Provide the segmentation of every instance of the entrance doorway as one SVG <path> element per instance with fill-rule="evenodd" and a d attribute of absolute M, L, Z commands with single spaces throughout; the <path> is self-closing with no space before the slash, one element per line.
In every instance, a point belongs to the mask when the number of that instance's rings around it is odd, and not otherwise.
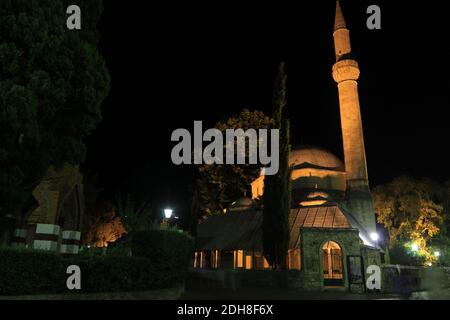
<path fill-rule="evenodd" d="M 326 242 L 322 248 L 323 252 L 323 272 L 324 286 L 344 286 L 342 250 L 340 246 L 336 242 L 332 241 Z"/>

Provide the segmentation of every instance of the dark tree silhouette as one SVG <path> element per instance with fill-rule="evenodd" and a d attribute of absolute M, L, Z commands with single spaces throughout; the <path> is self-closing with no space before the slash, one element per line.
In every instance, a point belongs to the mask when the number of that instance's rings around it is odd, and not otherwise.
<path fill-rule="evenodd" d="M 39 183 L 51 165 L 58 167 L 64 163 L 78 164 L 84 160 L 86 149 L 83 140 L 96 126 L 101 119 L 101 104 L 109 90 L 109 75 L 104 62 L 97 49 L 99 37 L 97 30 L 97 24 L 102 11 L 102 0 L 84 0 L 76 1 L 82 12 L 82 30 L 68 30 L 66 26 L 66 9 L 72 2 L 63 0 L 42 0 L 38 1 L 16 0 L 2 0 L 0 4 L 0 186 L 0 217 L 18 217 L 21 211 L 31 197 L 31 192 Z"/>
<path fill-rule="evenodd" d="M 276 127 L 280 128 L 280 153 L 279 157 L 280 161 L 279 172 L 275 175 L 265 176 L 263 201 L 264 205 L 263 214 L 263 239 L 264 255 L 271 266 L 276 269 L 281 269 L 286 267 L 286 258 L 289 246 L 289 242 L 290 238 L 288 220 L 291 203 L 291 169 L 289 165 L 290 142 L 289 129 L 289 121 L 282 118 L 283 109 L 286 104 L 286 76 L 284 70 L 284 63 L 281 63 L 275 83 L 273 105 L 273 116 Z"/>

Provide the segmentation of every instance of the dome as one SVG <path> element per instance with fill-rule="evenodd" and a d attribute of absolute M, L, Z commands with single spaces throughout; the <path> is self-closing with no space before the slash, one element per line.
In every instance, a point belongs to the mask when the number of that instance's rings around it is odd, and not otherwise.
<path fill-rule="evenodd" d="M 346 171 L 343 163 L 340 159 L 330 152 L 325 149 L 319 147 L 311 146 L 301 146 L 299 147 L 295 147 L 291 150 L 289 162 L 292 165 L 296 166 L 304 164 L 307 164 L 323 168 L 330 169 L 338 171 Z"/>

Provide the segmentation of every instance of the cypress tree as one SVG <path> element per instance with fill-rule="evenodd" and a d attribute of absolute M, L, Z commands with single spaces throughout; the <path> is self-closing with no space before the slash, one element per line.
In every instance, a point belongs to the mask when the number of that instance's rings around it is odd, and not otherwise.
<path fill-rule="evenodd" d="M 264 194 L 263 201 L 264 205 L 263 214 L 263 239 L 264 255 L 270 265 L 275 269 L 281 269 L 286 267 L 286 258 L 289 247 L 290 234 L 288 221 L 291 203 L 291 169 L 289 165 L 290 141 L 289 129 L 290 125 L 288 120 L 282 118 L 282 113 L 283 109 L 286 104 L 286 76 L 284 70 L 284 63 L 280 63 L 278 74 L 275 83 L 273 102 L 273 116 L 276 128 L 280 128 L 280 139 L 279 170 L 276 175 L 269 176 L 265 176 L 264 185 Z"/>
<path fill-rule="evenodd" d="M 190 211 L 190 215 L 189 219 L 190 219 L 188 227 L 188 230 L 194 238 L 197 234 L 197 226 L 199 221 L 200 215 L 200 211 L 199 192 L 197 184 L 196 186 L 195 184 L 192 194 Z"/>

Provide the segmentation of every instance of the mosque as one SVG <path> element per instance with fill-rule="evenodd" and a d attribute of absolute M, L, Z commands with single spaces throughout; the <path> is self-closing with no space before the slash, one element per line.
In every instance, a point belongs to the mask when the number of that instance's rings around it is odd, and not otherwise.
<path fill-rule="evenodd" d="M 292 177 L 292 206 L 289 217 L 290 241 L 286 264 L 289 270 L 296 270 L 298 286 L 311 289 L 338 288 L 346 290 L 364 290 L 366 268 L 370 265 L 380 265 L 380 249 L 377 243 L 376 223 L 372 199 L 369 185 L 357 82 L 360 74 L 358 63 L 352 57 L 350 36 L 339 1 L 337 1 L 334 30 L 333 32 L 336 61 L 332 68 L 332 75 L 338 87 L 344 157 L 344 162 L 323 148 L 312 146 L 303 146 L 292 148 L 289 161 L 293 168 Z M 260 199 L 263 194 L 264 176 L 261 176 L 251 184 L 252 198 L 243 198 L 234 202 L 226 213 L 213 215 L 198 224 L 196 250 L 193 261 L 194 272 L 231 270 L 237 274 L 247 274 L 251 271 L 270 269 L 262 253 L 262 210 L 256 199 Z"/>

